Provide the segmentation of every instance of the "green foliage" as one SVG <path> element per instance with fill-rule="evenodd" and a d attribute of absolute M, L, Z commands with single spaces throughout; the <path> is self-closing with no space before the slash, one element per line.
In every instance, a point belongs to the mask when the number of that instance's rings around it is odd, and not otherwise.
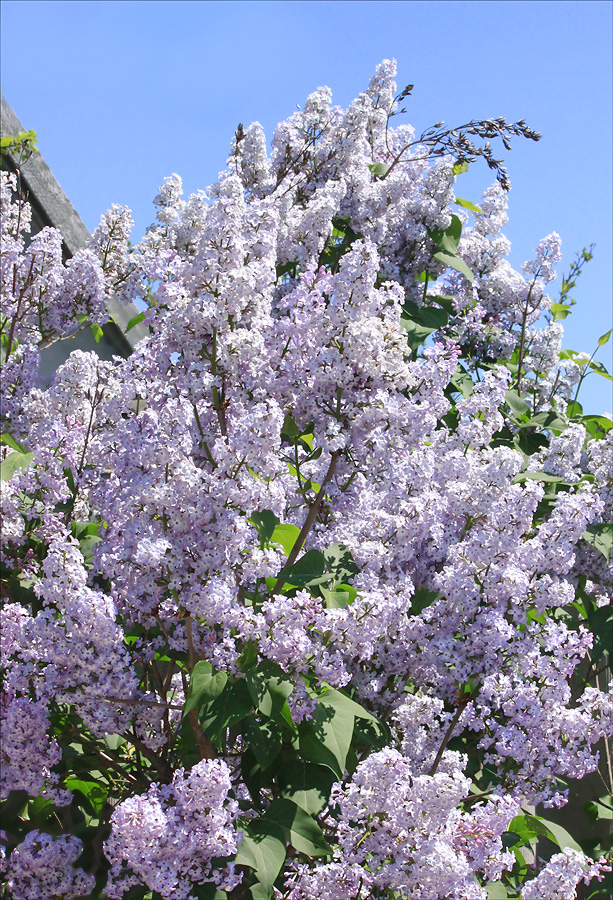
<path fill-rule="evenodd" d="M 184 710 L 184 716 L 193 709 L 198 709 L 202 706 L 211 703 L 218 698 L 225 688 L 228 678 L 227 672 L 213 672 L 213 667 L 209 662 L 204 660 L 196 663 L 191 675 L 188 693 L 186 699 Z"/>
<path fill-rule="evenodd" d="M 419 348 L 433 332 L 445 326 L 449 320 L 449 313 L 442 307 L 442 303 L 446 298 L 441 297 L 427 298 L 433 304 L 439 302 L 440 306 L 431 305 L 419 307 L 407 300 L 403 306 L 403 312 L 400 323 L 407 333 L 407 342 L 412 351 L 416 352 Z"/>
<path fill-rule="evenodd" d="M 588 526 L 585 533 L 583 535 L 583 539 L 597 549 L 605 558 L 607 562 L 610 560 L 613 547 L 613 523 L 602 523 Z"/>
<path fill-rule="evenodd" d="M 279 544 L 288 556 L 293 548 L 301 530 L 294 524 L 279 524 L 274 530 L 270 538 L 270 542 Z"/>
<path fill-rule="evenodd" d="M 260 819 L 244 826 L 244 835 L 236 856 L 236 863 L 254 870 L 262 890 L 258 897 L 269 897 L 275 881 L 285 861 L 286 849 L 283 829 L 275 823 Z M 258 895 L 252 894 L 254 898 Z"/>
<path fill-rule="evenodd" d="M 104 333 L 102 328 L 95 324 L 91 324 L 91 332 L 93 336 L 96 343 L 99 343 L 102 338 Z"/>
<path fill-rule="evenodd" d="M 461 237 L 462 223 L 458 217 L 453 214 L 451 223 L 445 231 L 438 229 L 431 229 L 428 233 L 434 245 L 432 258 L 446 266 L 458 271 L 472 283 L 474 279 L 474 275 L 463 260 L 457 256 L 457 248 Z"/>
<path fill-rule="evenodd" d="M 455 203 L 457 205 L 472 212 L 479 214 L 484 214 L 482 209 L 478 206 L 469 201 L 460 198 L 456 198 Z"/>
<path fill-rule="evenodd" d="M 294 564 L 282 570 L 280 574 L 287 586 L 302 587 L 314 587 L 324 585 L 328 585 L 330 591 L 335 592 L 343 582 L 353 577 L 359 571 L 348 549 L 340 544 L 335 544 L 323 551 L 315 550 L 309 550 Z"/>
<path fill-rule="evenodd" d="M 292 801 L 312 816 L 322 812 L 327 804 L 330 791 L 336 779 L 336 775 L 329 767 L 315 763 L 307 762 L 296 758 L 284 763 L 279 769 L 277 774 L 283 797 Z"/>
<path fill-rule="evenodd" d="M 383 179 L 387 174 L 391 167 L 391 164 L 377 163 L 369 165 L 369 169 L 375 178 L 379 179 Z"/>
<path fill-rule="evenodd" d="M 145 312 L 143 311 L 130 319 L 127 325 L 126 330 L 126 334 L 133 328 L 145 320 Z"/>
<path fill-rule="evenodd" d="M 34 152 L 39 153 L 39 149 L 37 145 L 37 136 L 36 132 L 32 130 L 24 131 L 12 136 L 5 136 L 0 139 L 0 149 L 4 152 L 9 153 L 13 156 L 21 159 L 22 161 Z"/>
<path fill-rule="evenodd" d="M 34 458 L 34 454 L 30 452 L 23 452 L 15 450 L 0 462 L 0 481 L 6 481 L 10 480 L 18 469 L 27 468 Z"/>
<path fill-rule="evenodd" d="M 270 510 L 264 510 L 253 514 L 249 521 L 254 525 L 263 544 L 270 542 L 280 521 Z"/>

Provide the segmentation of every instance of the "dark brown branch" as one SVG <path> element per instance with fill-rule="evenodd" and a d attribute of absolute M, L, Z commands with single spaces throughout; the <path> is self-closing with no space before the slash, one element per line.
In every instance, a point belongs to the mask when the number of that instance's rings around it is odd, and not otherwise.
<path fill-rule="evenodd" d="M 458 703 L 458 707 L 454 716 L 446 732 L 433 763 L 428 773 L 431 777 L 435 774 L 444 752 L 464 709 L 469 701 L 470 697 L 467 697 Z"/>

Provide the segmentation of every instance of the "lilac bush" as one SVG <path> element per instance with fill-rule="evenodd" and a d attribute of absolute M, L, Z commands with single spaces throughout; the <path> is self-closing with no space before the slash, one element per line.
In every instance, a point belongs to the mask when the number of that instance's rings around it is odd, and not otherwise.
<path fill-rule="evenodd" d="M 540 137 L 523 123 L 495 119 L 417 133 L 395 119 L 411 87 L 396 95 L 395 64 L 384 60 L 365 91 L 344 111 L 320 87 L 273 135 L 271 153 L 259 123 L 237 129 L 226 168 L 208 191 L 183 199 L 180 176 L 168 177 L 155 202 L 157 219 L 140 242 L 130 244 L 131 213 L 115 205 L 103 218 L 88 247 L 64 264 L 59 233 L 50 228 L 29 239 L 29 209 L 16 176 L 2 176 L 2 701 L 3 897 L 130 900 L 418 900 L 573 897 L 580 881 L 597 883 L 610 872 L 606 843 L 579 846 L 573 836 L 533 810 L 567 804 L 569 781 L 593 773 L 613 724 L 613 692 L 602 687 L 611 617 L 612 421 L 583 411 L 576 394 L 587 373 L 610 376 L 594 358 L 561 349 L 562 321 L 571 309 L 569 290 L 589 252 L 574 263 L 558 303 L 545 293 L 561 257 L 559 235 L 547 235 L 518 273 L 507 262 L 506 170 L 488 141 Z M 109 296 L 139 303 L 148 333 L 127 360 L 74 350 L 46 389 L 37 380 L 41 348 L 91 326 L 98 333 Z M 497 176 L 478 205 L 455 195 L 459 176 L 480 157 Z"/>

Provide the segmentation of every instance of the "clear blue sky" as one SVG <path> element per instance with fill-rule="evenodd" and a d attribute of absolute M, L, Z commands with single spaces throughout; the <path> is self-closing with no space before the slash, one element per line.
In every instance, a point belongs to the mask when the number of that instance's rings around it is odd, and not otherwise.
<path fill-rule="evenodd" d="M 224 166 L 229 144 L 238 122 L 260 121 L 268 134 L 318 85 L 330 85 L 336 103 L 347 104 L 367 83 L 378 62 L 387 56 L 398 59 L 399 85 L 415 84 L 406 119 L 420 130 L 442 119 L 451 124 L 500 115 L 512 121 L 523 117 L 544 136 L 540 143 L 518 142 L 506 156 L 512 183 L 508 236 L 514 246 L 510 262 L 518 268 L 542 237 L 554 230 L 562 235 L 565 267 L 578 249 L 595 242 L 595 256 L 578 282 L 576 311 L 566 320 L 567 348 L 592 351 L 599 335 L 611 328 L 611 31 L 612 4 L 606 0 L 513 0 L 448 0 L 302 1 L 155 2 L 2 0 L 2 90 L 25 127 L 37 130 L 43 155 L 90 230 L 101 214 L 113 201 L 133 208 L 138 238 L 153 218 L 152 200 L 165 175 L 178 171 L 188 192 L 207 186 Z M 582 399 L 591 412 L 611 411 L 611 383 L 592 375 Z M 458 194 L 475 202 L 490 179 L 486 166 L 477 164 L 458 181 Z M 610 367 L 607 347 L 598 356 Z"/>

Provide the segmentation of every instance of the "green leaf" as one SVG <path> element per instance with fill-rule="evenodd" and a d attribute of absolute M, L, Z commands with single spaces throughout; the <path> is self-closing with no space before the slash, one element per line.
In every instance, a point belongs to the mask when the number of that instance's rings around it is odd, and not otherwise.
<path fill-rule="evenodd" d="M 400 325 L 407 331 L 407 341 L 411 350 L 415 352 L 426 340 L 427 338 L 435 329 L 432 327 L 425 326 L 420 324 L 413 319 L 402 316 L 400 320 Z"/>
<path fill-rule="evenodd" d="M 536 472 L 528 472 L 518 473 L 513 479 L 513 483 L 522 483 L 528 480 L 546 483 L 567 484 L 561 476 L 559 476 L 548 473 L 538 471 Z"/>
<path fill-rule="evenodd" d="M 544 411 L 536 414 L 521 426 L 526 428 L 533 427 L 549 428 L 558 431 L 562 431 L 567 428 L 567 424 L 563 419 L 559 418 L 555 412 L 553 410 L 546 412 Z"/>
<path fill-rule="evenodd" d="M 459 363 L 450 381 L 450 383 L 453 389 L 459 391 L 465 399 L 469 398 L 474 392 L 474 383 L 471 376 L 468 373 Z"/>
<path fill-rule="evenodd" d="M 91 324 L 91 332 L 93 336 L 96 343 L 99 343 L 104 334 L 103 330 L 100 326 L 96 324 Z"/>
<path fill-rule="evenodd" d="M 377 721 L 374 722 L 360 717 L 356 717 L 352 742 L 353 746 L 351 752 L 352 754 L 354 746 L 369 747 L 376 751 L 378 751 L 390 745 L 392 741 L 392 735 L 389 727 L 384 723 Z"/>
<path fill-rule="evenodd" d="M 89 522 L 73 521 L 71 525 L 72 534 L 80 541 L 88 536 L 99 536 L 99 532 L 101 527 L 101 523 L 93 522 Z"/>
<path fill-rule="evenodd" d="M 198 661 L 194 667 L 191 676 L 184 712 L 186 716 L 193 708 L 198 708 L 210 703 L 220 696 L 226 685 L 228 678 L 227 672 L 218 672 L 214 674 L 211 663 L 207 661 Z"/>
<path fill-rule="evenodd" d="M 520 841 L 520 836 L 514 832 L 508 831 L 504 831 L 501 836 L 501 840 L 504 850 L 514 846 Z"/>
<path fill-rule="evenodd" d="M 371 713 L 359 704 L 338 690 L 332 688 L 328 688 L 319 696 L 319 703 L 331 706 L 340 711 L 351 712 L 354 717 L 361 718 L 374 722 L 378 722 L 377 718 Z"/>
<path fill-rule="evenodd" d="M 313 549 L 308 551 L 293 565 L 282 570 L 279 574 L 279 578 L 283 578 L 286 583 L 300 587 L 326 582 L 332 580 L 332 575 L 328 574 L 324 575 L 326 564 L 326 560 L 324 554 L 318 550 Z"/>
<path fill-rule="evenodd" d="M 29 802 L 29 798 L 26 791 L 20 790 L 10 790 L 5 800 L 0 802 L 0 816 L 3 822 L 7 823 L 6 827 L 9 828 L 9 823 L 18 817 L 23 819 L 26 813 Z"/>
<path fill-rule="evenodd" d="M 538 818 L 546 830 L 545 836 L 562 849 L 568 847 L 581 852 L 581 848 L 568 831 L 556 823 L 539 816 Z"/>
<path fill-rule="evenodd" d="M 588 617 L 589 628 L 594 637 L 594 642 L 592 652 L 592 659 L 602 659 L 605 655 L 610 654 L 613 647 L 613 607 L 608 605 L 597 608 L 590 613 Z"/>
<path fill-rule="evenodd" d="M 0 139 L 0 148 L 8 151 L 12 153 L 17 153 L 22 151 L 24 145 L 29 144 L 28 150 L 38 153 L 39 151 L 36 145 L 36 139 L 37 133 L 31 129 L 12 136 L 5 136 Z"/>
<path fill-rule="evenodd" d="M 549 440 L 542 434 L 528 432 L 522 429 L 514 438 L 514 444 L 521 450 L 524 455 L 531 455 L 537 452 L 543 448 L 549 446 Z"/>
<path fill-rule="evenodd" d="M 270 769 L 263 769 L 259 763 L 252 749 L 248 746 L 244 746 L 240 754 L 240 759 L 241 777 L 249 792 L 256 808 L 261 810 L 262 806 L 261 797 L 261 793 L 263 789 L 269 790 L 274 771 Z"/>
<path fill-rule="evenodd" d="M 353 599 L 350 592 L 345 590 L 330 590 L 322 586 L 320 589 L 324 599 L 326 608 L 331 609 L 336 609 L 343 608 L 350 604 L 357 594 L 357 591 L 354 590 L 354 594 Z"/>
<path fill-rule="evenodd" d="M 345 768 L 353 734 L 355 719 L 360 718 L 379 725 L 377 718 L 350 698 L 335 689 L 329 688 L 319 697 L 317 706 L 310 721 L 301 723 L 299 730 L 299 745 L 302 756 L 307 760 L 327 766 L 341 778 Z"/>
<path fill-rule="evenodd" d="M 368 165 L 369 169 L 374 176 L 378 178 L 384 178 L 387 173 L 391 167 L 392 164 L 378 163 Z"/>
<path fill-rule="evenodd" d="M 300 441 L 304 442 L 312 452 L 313 446 L 314 434 L 311 432 L 307 432 L 307 433 L 300 435 Z"/>
<path fill-rule="evenodd" d="M 238 660 L 238 664 L 243 672 L 246 672 L 253 668 L 257 664 L 259 656 L 257 643 L 252 640 L 248 640 L 244 646 Z"/>
<path fill-rule="evenodd" d="M 301 433 L 301 430 L 296 423 L 291 415 L 286 414 L 283 425 L 281 430 L 281 434 L 287 436 L 291 440 L 299 437 Z"/>
<path fill-rule="evenodd" d="M 284 798 L 279 798 L 274 800 L 264 815 L 264 819 L 277 825 L 283 830 L 285 841 L 290 844 L 299 852 L 312 858 L 331 855 L 330 847 L 325 840 L 321 829 L 315 820 L 303 809 L 291 800 Z"/>
<path fill-rule="evenodd" d="M 129 320 L 125 333 L 129 332 L 130 330 L 145 320 L 145 312 L 141 310 L 141 312 Z"/>
<path fill-rule="evenodd" d="M 438 304 L 441 307 L 451 316 L 455 315 L 454 297 L 447 295 L 428 295 L 427 300 L 429 304 L 434 303 Z"/>
<path fill-rule="evenodd" d="M 605 416 L 593 415 L 588 415 L 581 417 L 581 421 L 590 435 L 595 439 L 602 439 L 613 427 L 613 421 Z"/>
<path fill-rule="evenodd" d="M 0 444 L 2 444 L 10 447 L 14 450 L 20 453 L 25 453 L 27 452 L 23 446 L 15 441 L 13 437 L 8 433 L 2 433 L 0 436 Z"/>
<path fill-rule="evenodd" d="M 444 230 L 436 228 L 428 230 L 428 233 L 440 250 L 455 257 L 461 236 L 462 226 L 462 221 L 458 216 L 452 215 L 451 222 L 449 226 Z"/>
<path fill-rule="evenodd" d="M 245 721 L 243 727 L 243 736 L 253 753 L 258 763 L 263 770 L 267 769 L 277 757 L 281 751 L 283 743 L 283 736 L 280 727 L 271 719 L 262 723 L 249 716 Z"/>
<path fill-rule="evenodd" d="M 272 888 L 267 888 L 264 884 L 256 883 L 249 888 L 250 893 L 252 900 L 270 900 L 272 893 Z"/>
<path fill-rule="evenodd" d="M 500 882 L 494 882 L 486 885 L 485 887 L 488 900 L 506 900 L 508 897 L 507 888 Z"/>
<path fill-rule="evenodd" d="M 244 826 L 244 835 L 235 859 L 237 865 L 243 865 L 255 870 L 258 880 L 262 886 L 270 892 L 285 860 L 286 852 L 283 830 L 273 822 L 260 819 Z"/>
<path fill-rule="evenodd" d="M 516 833 L 519 837 L 521 842 L 525 844 L 539 837 L 545 837 L 561 848 L 568 847 L 580 851 L 580 847 L 566 830 L 557 824 L 540 816 L 524 813 L 512 820 L 507 830 Z"/>
<path fill-rule="evenodd" d="M 6 481 L 10 480 L 18 469 L 27 468 L 31 463 L 34 458 L 34 454 L 30 452 L 26 453 L 22 453 L 18 451 L 12 451 L 0 464 L 0 481 Z"/>
<path fill-rule="evenodd" d="M 594 547 L 609 561 L 610 560 L 613 547 L 613 523 L 602 523 L 588 526 L 582 537 L 587 543 Z"/>
<path fill-rule="evenodd" d="M 262 510 L 264 511 L 254 513 L 248 521 L 253 524 L 257 531 L 262 542 L 266 543 L 270 541 L 280 521 L 276 515 L 271 510 Z"/>
<path fill-rule="evenodd" d="M 474 275 L 463 260 L 458 257 L 442 251 L 433 252 L 433 258 L 444 264 L 444 265 L 454 269 L 464 275 L 471 284 L 474 280 Z"/>
<path fill-rule="evenodd" d="M 336 587 L 341 583 L 346 581 L 359 573 L 359 569 L 349 549 L 343 544 L 334 544 L 325 549 L 323 553 L 325 559 L 326 567 L 333 576 L 333 586 Z"/>
<path fill-rule="evenodd" d="M 201 718 L 203 728 L 209 737 L 222 749 L 225 745 L 226 730 L 240 721 L 253 710 L 250 693 L 244 680 L 240 679 L 231 684 L 227 684 L 223 692 L 210 706 Z"/>
<path fill-rule="evenodd" d="M 443 327 L 449 322 L 449 315 L 447 311 L 435 306 L 424 306 L 420 307 L 416 304 L 406 300 L 402 308 L 407 317 L 424 326 L 434 329 L 438 329 Z"/>
<path fill-rule="evenodd" d="M 613 329 L 607 332 L 601 336 L 598 340 L 598 347 L 601 347 L 605 345 L 609 340 L 611 336 Z"/>
<path fill-rule="evenodd" d="M 589 361 L 589 367 L 596 373 L 609 380 L 613 381 L 613 376 L 611 376 L 607 369 L 601 362 L 595 360 Z"/>
<path fill-rule="evenodd" d="M 553 321 L 555 322 L 563 320 L 570 314 L 572 310 L 571 306 L 559 303 L 551 303 L 550 310 L 553 314 Z"/>
<path fill-rule="evenodd" d="M 329 768 L 315 763 L 298 760 L 293 760 L 286 763 L 279 769 L 278 776 L 283 796 L 295 803 L 311 815 L 317 815 L 326 807 L 332 786 L 336 780 L 336 776 Z"/>
<path fill-rule="evenodd" d="M 531 408 L 527 402 L 521 399 L 517 393 L 510 390 L 506 392 L 505 397 L 506 403 L 518 418 L 529 415 Z"/>
<path fill-rule="evenodd" d="M 288 557 L 300 533 L 298 526 L 291 524 L 281 524 L 276 527 L 270 539 L 270 543 L 275 543 L 280 544 Z"/>
<path fill-rule="evenodd" d="M 580 402 L 575 400 L 568 403 L 566 413 L 569 418 L 576 418 L 583 415 L 583 408 Z"/>
<path fill-rule="evenodd" d="M 435 602 L 443 597 L 443 593 L 428 590 L 424 588 L 415 590 L 412 600 L 410 615 L 417 615 Z"/>
<path fill-rule="evenodd" d="M 347 708 L 337 710 L 332 705 L 320 702 L 315 709 L 311 720 L 302 722 L 299 728 L 299 746 L 302 757 L 306 760 L 328 766 L 339 778 L 343 775 L 352 737 L 355 717 L 351 709 Z"/>
<path fill-rule="evenodd" d="M 89 534 L 79 539 L 79 543 L 80 549 L 86 568 L 90 569 L 93 565 L 93 558 L 95 545 L 103 539 L 97 534 Z"/>
<path fill-rule="evenodd" d="M 246 684 L 250 695 L 257 707 L 264 715 L 282 725 L 294 728 L 289 708 L 287 704 L 287 697 L 292 693 L 293 685 L 291 681 L 276 664 L 265 660 L 255 669 L 251 669 L 246 675 Z"/>
<path fill-rule="evenodd" d="M 598 798 L 594 801 L 588 801 L 584 807 L 586 813 L 592 822 L 595 823 L 599 820 L 613 820 L 613 798 L 607 794 Z"/>
<path fill-rule="evenodd" d="M 107 796 L 107 790 L 97 782 L 84 780 L 74 777 L 67 777 L 65 784 L 67 789 L 73 793 L 80 792 L 87 801 L 89 805 L 95 814 L 99 814 L 106 802 Z"/>
<path fill-rule="evenodd" d="M 482 209 L 471 202 L 460 198 L 456 198 L 455 204 L 470 211 L 480 214 L 484 214 Z"/>
<path fill-rule="evenodd" d="M 297 264 L 297 260 L 293 260 L 281 265 L 276 266 L 276 275 L 278 279 L 287 274 L 293 274 L 295 277 L 295 271 Z"/>
<path fill-rule="evenodd" d="M 573 360 L 579 367 L 585 366 L 589 362 L 590 358 L 586 354 L 572 350 L 564 350 L 559 353 L 559 360 L 569 359 Z"/>
<path fill-rule="evenodd" d="M 469 166 L 468 162 L 464 161 L 463 162 L 459 162 L 454 165 L 452 171 L 454 175 L 458 175 L 466 172 L 469 170 Z"/>

